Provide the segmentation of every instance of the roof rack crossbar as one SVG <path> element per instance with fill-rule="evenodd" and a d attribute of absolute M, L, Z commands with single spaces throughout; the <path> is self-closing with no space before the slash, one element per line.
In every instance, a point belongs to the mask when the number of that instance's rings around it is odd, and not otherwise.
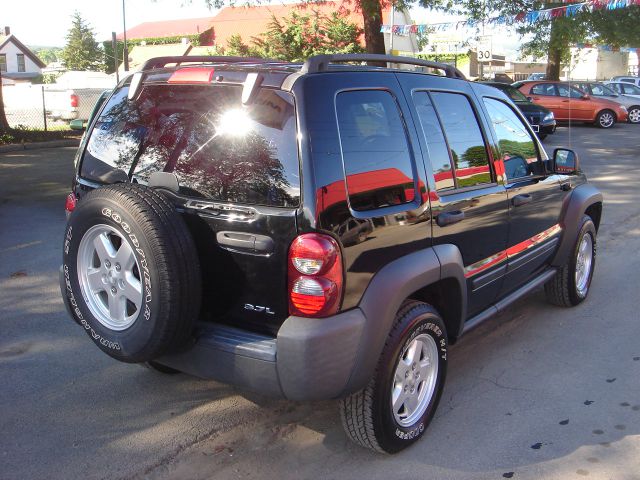
<path fill-rule="evenodd" d="M 398 56 L 377 54 L 324 54 L 313 56 L 307 59 L 301 69 L 301 73 L 315 73 L 327 71 L 330 63 L 338 63 L 359 61 L 362 62 L 385 62 L 389 63 L 414 65 L 442 70 L 447 77 L 453 78 L 466 79 L 463 73 L 455 67 L 447 64 L 409 57 Z"/>
<path fill-rule="evenodd" d="M 269 61 L 261 58 L 249 57 L 223 56 L 190 56 L 165 56 L 152 58 L 148 60 L 141 66 L 140 70 L 142 71 L 165 67 L 167 64 L 198 63 L 247 63 L 251 64 L 260 63 L 268 63 Z"/>

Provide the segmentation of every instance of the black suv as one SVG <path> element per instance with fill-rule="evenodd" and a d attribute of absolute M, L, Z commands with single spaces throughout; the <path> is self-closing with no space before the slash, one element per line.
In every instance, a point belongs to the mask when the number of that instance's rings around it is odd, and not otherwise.
<path fill-rule="evenodd" d="M 444 386 L 449 346 L 474 327 L 542 284 L 553 304 L 575 306 L 587 297 L 593 272 L 603 196 L 585 180 L 573 151 L 558 149 L 550 160 L 526 120 L 503 92 L 467 80 L 452 66 L 409 58 L 368 55 L 314 56 L 301 65 L 231 57 L 168 57 L 149 60 L 141 71 L 122 81 L 92 121 L 78 150 L 73 190 L 67 199 L 68 220 L 61 273 L 61 290 L 71 316 L 103 351 L 120 361 L 147 364 L 162 371 L 176 370 L 295 400 L 339 399 L 344 427 L 354 442 L 379 451 L 396 452 L 419 439 L 433 416 Z M 366 65 L 362 62 L 412 67 L 417 71 Z"/>

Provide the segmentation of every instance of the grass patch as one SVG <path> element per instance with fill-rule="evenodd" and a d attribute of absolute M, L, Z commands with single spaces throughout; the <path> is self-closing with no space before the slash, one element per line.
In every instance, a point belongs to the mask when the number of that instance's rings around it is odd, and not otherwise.
<path fill-rule="evenodd" d="M 26 128 L 13 128 L 6 131 L 0 131 L 0 145 L 15 144 L 39 142 L 69 139 L 76 139 L 80 137 L 82 132 L 70 130 L 70 129 L 58 126 L 56 126 L 46 131 L 42 130 Z"/>

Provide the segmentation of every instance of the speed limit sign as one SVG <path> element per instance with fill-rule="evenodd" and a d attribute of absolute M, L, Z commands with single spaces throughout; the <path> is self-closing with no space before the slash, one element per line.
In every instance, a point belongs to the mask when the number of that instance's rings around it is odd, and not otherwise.
<path fill-rule="evenodd" d="M 477 56 L 478 62 L 490 62 L 492 59 L 492 36 L 481 36 L 478 41 L 477 48 Z"/>

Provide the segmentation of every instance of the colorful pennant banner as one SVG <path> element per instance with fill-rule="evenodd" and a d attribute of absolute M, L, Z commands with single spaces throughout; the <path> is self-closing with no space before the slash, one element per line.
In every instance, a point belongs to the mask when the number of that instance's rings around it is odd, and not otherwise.
<path fill-rule="evenodd" d="M 640 5 L 640 0 L 594 0 L 585 2 L 571 4 L 564 6 L 541 10 L 526 12 L 521 12 L 515 15 L 491 17 L 484 22 L 500 25 L 508 25 L 520 22 L 533 23 L 560 17 L 572 17 L 579 13 L 584 11 L 605 10 L 612 10 L 629 7 L 635 5 Z M 395 25 L 382 25 L 381 30 L 382 33 L 388 33 L 392 32 L 396 35 L 408 35 L 411 33 L 426 33 L 434 31 L 440 31 L 452 28 L 471 27 L 475 27 L 483 23 L 477 20 L 467 20 L 465 21 L 436 23 L 430 24 Z"/>

